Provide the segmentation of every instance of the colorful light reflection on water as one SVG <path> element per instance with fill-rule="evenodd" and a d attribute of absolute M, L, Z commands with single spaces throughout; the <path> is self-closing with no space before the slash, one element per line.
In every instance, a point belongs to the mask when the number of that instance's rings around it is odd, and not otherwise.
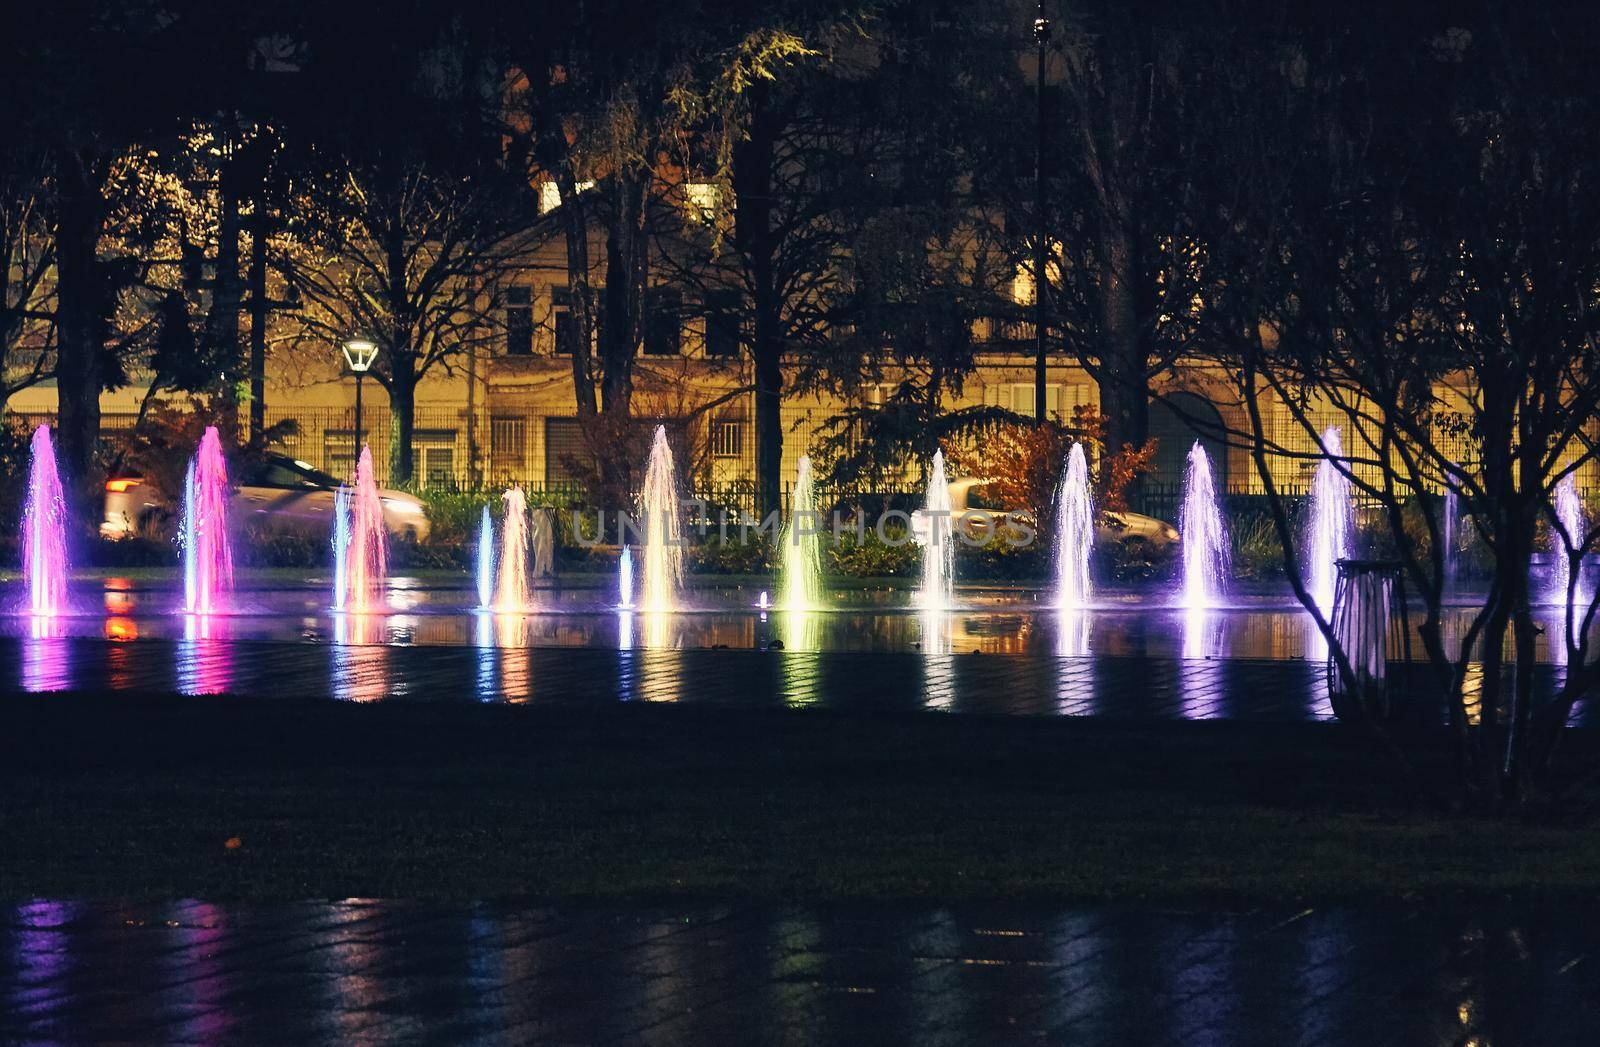
<path fill-rule="evenodd" d="M 213 695 L 227 693 L 232 683 L 232 648 L 225 619 L 206 615 L 186 614 L 184 618 L 184 638 L 177 644 L 176 675 L 178 692 L 188 695 Z"/>

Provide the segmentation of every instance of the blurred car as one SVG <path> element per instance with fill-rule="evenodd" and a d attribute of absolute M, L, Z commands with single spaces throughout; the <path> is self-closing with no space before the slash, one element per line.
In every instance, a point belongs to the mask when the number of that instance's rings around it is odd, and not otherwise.
<path fill-rule="evenodd" d="M 1164 556 L 1174 551 L 1182 537 L 1174 525 L 1133 511 L 1097 511 L 1095 542 L 1099 547 L 1120 546 L 1125 555 L 1138 559 Z M 955 480 L 948 484 L 952 516 L 957 518 L 968 534 L 975 537 L 984 533 L 997 534 L 996 528 L 1004 525 L 1010 512 L 992 490 L 992 481 L 970 477 Z M 1032 524 L 1032 513 L 1026 510 L 1015 510 L 1020 517 Z"/>
<path fill-rule="evenodd" d="M 235 522 L 248 521 L 273 529 L 293 531 L 331 532 L 335 495 L 341 481 L 303 462 L 280 454 L 268 454 L 244 472 L 230 498 L 230 516 Z M 104 517 L 100 529 L 102 536 L 114 539 L 134 536 L 157 522 L 175 516 L 176 507 L 167 505 L 153 486 L 137 476 L 119 476 L 106 481 Z M 406 492 L 380 489 L 385 527 L 391 536 L 418 542 L 427 538 L 431 528 L 422 501 Z"/>

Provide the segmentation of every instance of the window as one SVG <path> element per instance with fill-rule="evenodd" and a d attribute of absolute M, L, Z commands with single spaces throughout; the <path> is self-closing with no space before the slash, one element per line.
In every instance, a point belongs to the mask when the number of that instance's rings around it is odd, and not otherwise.
<path fill-rule="evenodd" d="M 711 422 L 710 435 L 710 449 L 713 459 L 740 459 L 743 453 L 743 443 L 744 421 L 739 419 L 716 419 Z"/>
<path fill-rule="evenodd" d="M 533 321 L 531 289 L 525 286 L 514 286 L 507 289 L 504 313 L 507 355 L 528 356 L 532 354 L 533 338 Z"/>
<path fill-rule="evenodd" d="M 730 358 L 739 356 L 740 338 L 740 297 L 737 292 L 721 291 L 707 295 L 705 321 L 705 349 L 707 357 Z"/>
<path fill-rule="evenodd" d="M 864 400 L 867 405 L 881 407 L 894 399 L 900 388 L 899 383 L 883 382 L 867 386 L 863 391 Z"/>
<path fill-rule="evenodd" d="M 323 462 L 328 472 L 338 477 L 347 477 L 353 474 L 356 462 L 354 434 L 352 430 L 326 430 L 324 434 L 324 449 Z"/>
<path fill-rule="evenodd" d="M 526 470 L 528 423 L 525 417 L 497 415 L 491 417 L 490 436 L 491 474 L 493 478 L 519 480 L 524 478 Z"/>
<path fill-rule="evenodd" d="M 717 184 L 690 182 L 685 184 L 685 203 L 690 221 L 710 226 L 716 223 L 720 207 L 720 191 Z"/>
<path fill-rule="evenodd" d="M 675 293 L 653 290 L 647 296 L 644 320 L 643 343 L 643 354 L 653 356 L 678 356 L 681 352 L 681 301 Z"/>
<path fill-rule="evenodd" d="M 315 488 L 317 485 L 310 481 L 307 477 L 282 463 L 266 461 L 248 475 L 246 481 L 249 486 L 283 489 Z"/>
<path fill-rule="evenodd" d="M 571 293 L 567 287 L 552 288 L 552 321 L 554 333 L 555 353 L 563 355 L 572 355 L 576 336 L 576 325 L 571 310 Z"/>
<path fill-rule="evenodd" d="M 454 465 L 455 455 L 456 431 L 448 429 L 417 429 L 413 435 L 414 453 L 414 475 L 425 487 L 447 487 L 455 481 Z"/>
<path fill-rule="evenodd" d="M 1035 406 L 1035 389 L 1032 383 L 1012 385 L 1010 410 L 1029 419 L 1034 418 Z M 1054 384 L 1046 385 L 1046 417 L 1061 421 L 1061 386 Z"/>
<path fill-rule="evenodd" d="M 590 460 L 587 443 L 579 420 L 575 418 L 545 418 L 545 479 L 547 483 L 571 482 L 582 478 L 578 474 Z"/>
<path fill-rule="evenodd" d="M 560 206 L 561 198 L 558 184 L 553 179 L 539 184 L 539 211 L 541 215 L 547 214 Z M 575 191 L 580 194 L 594 188 L 595 182 L 591 180 L 586 180 L 575 183 Z"/>

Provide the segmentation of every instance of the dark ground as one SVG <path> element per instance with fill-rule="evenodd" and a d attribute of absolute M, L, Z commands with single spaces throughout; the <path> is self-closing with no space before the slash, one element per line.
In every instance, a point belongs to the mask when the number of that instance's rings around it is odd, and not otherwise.
<path fill-rule="evenodd" d="M 367 897 L 538 901 L 820 903 L 891 899 L 941 904 L 968 901 L 1148 901 L 1236 903 L 1580 894 L 1600 886 L 1600 839 L 1591 816 L 1554 821 L 1444 817 L 1355 729 L 1335 724 L 1121 723 L 1082 719 L 735 709 L 623 703 L 582 707 L 382 703 L 56 694 L 4 696 L 0 709 L 0 897 L 276 899 Z M 1577 731 L 1568 758 L 1592 764 L 1596 741 Z"/>

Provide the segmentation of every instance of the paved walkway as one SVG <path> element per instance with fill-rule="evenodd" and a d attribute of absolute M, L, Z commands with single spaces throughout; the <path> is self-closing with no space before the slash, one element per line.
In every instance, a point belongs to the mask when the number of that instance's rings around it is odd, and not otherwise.
<path fill-rule="evenodd" d="M 0 912 L 0 1035 L 9 1041 L 221 1043 L 859 1044 L 1288 1045 L 1590 1045 L 1600 1033 L 1600 913 L 1475 911 L 1465 907 L 1271 910 L 1225 914 L 1107 908 L 796 910 L 670 909 L 521 910 L 355 902 L 235 907 L 188 903 L 123 907 L 37 902 Z"/>

